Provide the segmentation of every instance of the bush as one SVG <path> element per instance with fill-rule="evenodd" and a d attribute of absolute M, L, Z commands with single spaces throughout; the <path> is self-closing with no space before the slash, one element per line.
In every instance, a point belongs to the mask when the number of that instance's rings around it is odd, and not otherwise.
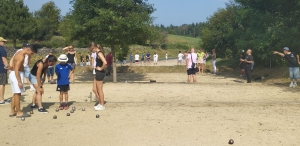
<path fill-rule="evenodd" d="M 55 48 L 62 47 L 66 46 L 66 42 L 64 38 L 61 36 L 53 36 L 50 41 L 50 44 L 53 46 L 50 48 Z"/>

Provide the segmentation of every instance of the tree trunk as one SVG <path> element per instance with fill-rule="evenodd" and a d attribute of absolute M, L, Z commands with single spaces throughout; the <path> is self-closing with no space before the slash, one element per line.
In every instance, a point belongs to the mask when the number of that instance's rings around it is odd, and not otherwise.
<path fill-rule="evenodd" d="M 116 83 L 117 81 L 117 75 L 116 68 L 117 70 L 116 65 L 116 60 L 115 53 L 114 42 L 111 43 L 111 48 L 113 59 L 113 65 L 112 63 L 113 67 L 113 82 Z"/>
<path fill-rule="evenodd" d="M 13 46 L 16 50 L 16 39 L 13 39 Z"/>

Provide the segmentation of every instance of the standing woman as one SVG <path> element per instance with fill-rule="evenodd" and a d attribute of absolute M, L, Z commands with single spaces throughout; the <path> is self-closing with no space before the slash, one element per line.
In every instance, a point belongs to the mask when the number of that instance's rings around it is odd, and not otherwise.
<path fill-rule="evenodd" d="M 240 62 L 239 64 L 241 71 L 241 76 L 244 77 L 246 76 L 245 69 L 245 65 L 244 61 L 245 57 L 243 53 L 240 54 L 240 60 L 239 58 Z"/>
<path fill-rule="evenodd" d="M 63 52 L 64 50 L 68 58 L 68 62 L 67 63 L 74 69 L 71 71 L 70 80 L 70 81 L 73 85 L 74 83 L 74 74 L 75 68 L 77 64 L 76 52 L 73 47 L 74 46 L 70 46 L 63 48 Z"/>
<path fill-rule="evenodd" d="M 212 61 L 213 71 L 212 75 L 216 75 L 216 68 L 217 70 L 216 65 L 216 51 L 214 48 L 212 51 Z"/>
<path fill-rule="evenodd" d="M 104 54 L 104 52 L 101 46 L 96 44 L 93 41 L 89 46 L 89 50 L 97 54 L 96 57 L 96 64 L 95 71 L 96 75 L 95 75 L 93 87 L 93 91 L 95 94 L 98 100 L 99 104 L 95 106 L 94 105 L 94 109 L 97 111 L 99 110 L 103 110 L 105 109 L 104 102 L 103 84 L 103 80 L 105 76 L 105 72 L 104 70 L 107 64 Z"/>

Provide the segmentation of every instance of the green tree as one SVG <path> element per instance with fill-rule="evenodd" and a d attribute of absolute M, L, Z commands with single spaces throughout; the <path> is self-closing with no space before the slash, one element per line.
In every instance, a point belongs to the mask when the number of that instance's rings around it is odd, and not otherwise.
<path fill-rule="evenodd" d="M 0 32 L 1 36 L 2 36 L 9 39 L 13 42 L 13 46 L 16 48 L 17 39 L 18 40 L 29 40 L 32 36 L 35 30 L 34 24 L 35 25 L 32 15 L 29 11 L 28 7 L 24 4 L 22 0 L 0 0 Z"/>
<path fill-rule="evenodd" d="M 149 4 L 147 1 L 141 0 L 76 0 L 72 0 L 73 5 L 72 18 L 73 27 L 71 35 L 71 40 L 80 40 L 81 43 L 87 44 L 91 41 L 100 42 L 103 44 L 109 45 L 112 50 L 112 53 L 114 57 L 114 63 L 116 51 L 120 50 L 119 48 L 115 48 L 117 45 L 121 47 L 136 43 L 137 41 L 141 41 L 141 37 L 147 39 L 146 35 L 148 32 L 149 27 L 152 22 L 152 17 L 150 16 L 154 11 L 153 5 Z M 114 82 L 116 82 L 116 74 L 114 74 Z M 115 71 L 115 64 L 114 69 Z"/>
<path fill-rule="evenodd" d="M 34 15 L 36 22 L 36 28 L 37 28 L 35 33 L 34 38 L 41 41 L 44 40 L 50 40 L 53 35 L 57 35 L 58 33 L 58 29 L 60 21 L 60 12 L 61 10 L 57 7 L 53 1 L 52 1 L 45 3 L 41 8 L 41 9 L 35 12 Z"/>

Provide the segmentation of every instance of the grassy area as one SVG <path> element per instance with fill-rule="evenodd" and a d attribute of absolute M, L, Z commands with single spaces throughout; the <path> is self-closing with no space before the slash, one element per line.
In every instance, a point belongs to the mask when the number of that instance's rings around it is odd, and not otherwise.
<path fill-rule="evenodd" d="M 148 46 L 134 45 L 132 45 L 131 44 L 129 53 L 131 53 L 135 54 L 136 52 L 140 54 L 144 52 L 146 53 L 149 52 L 153 55 L 155 51 L 158 54 L 159 58 L 165 58 L 165 55 L 167 51 L 168 53 L 168 57 L 171 58 L 175 58 L 178 56 L 178 52 L 181 51 L 183 52 L 187 50 L 192 47 L 198 48 L 197 47 L 199 46 L 198 43 L 200 39 L 198 38 L 187 37 L 183 36 L 173 35 L 168 35 L 166 47 L 165 49 L 154 49 Z"/>
<path fill-rule="evenodd" d="M 190 47 L 195 47 L 196 49 L 199 45 L 198 43 L 200 39 L 198 38 L 188 37 L 176 35 L 168 35 L 168 44 L 181 44 L 186 45 Z"/>

